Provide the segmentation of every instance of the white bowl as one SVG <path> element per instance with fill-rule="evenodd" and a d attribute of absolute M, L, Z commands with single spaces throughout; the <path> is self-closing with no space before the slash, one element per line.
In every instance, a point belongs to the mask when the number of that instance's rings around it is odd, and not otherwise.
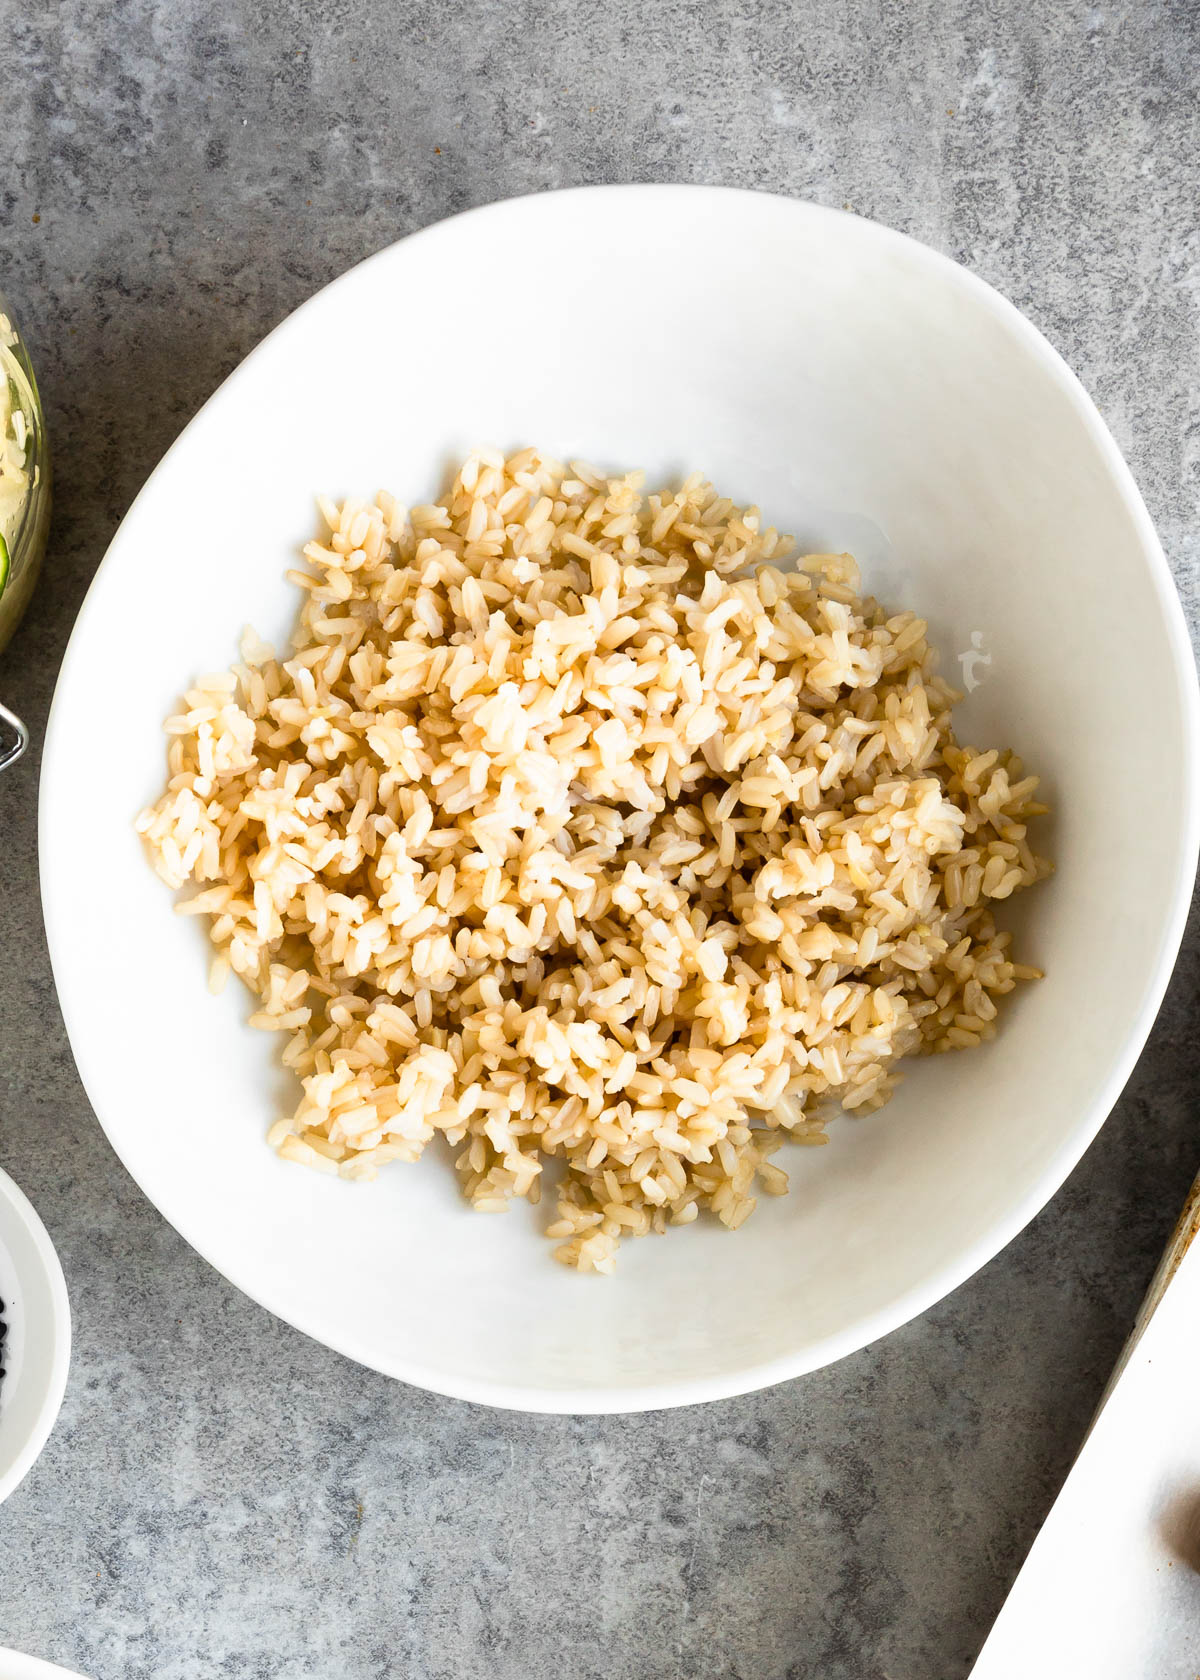
<path fill-rule="evenodd" d="M 7 1372 L 0 1382 L 0 1503 L 10 1495 L 26 1475 L 46 1443 L 63 1401 L 69 1364 L 71 1335 L 69 1305 L 61 1265 L 45 1228 L 28 1199 L 7 1174 L 0 1172 L 0 1295 L 8 1328 L 0 1362 Z"/>
<path fill-rule="evenodd" d="M 126 519 L 85 603 L 64 663 L 45 749 L 41 822 L 42 887 L 55 974 L 80 1073 L 116 1151 L 163 1214 L 230 1279 L 288 1321 L 366 1364 L 449 1395 L 538 1411 L 616 1411 L 724 1397 L 812 1369 L 867 1343 L 932 1304 L 993 1255 L 1051 1196 L 1107 1115 L 1147 1035 L 1177 948 L 1197 850 L 1196 688 L 1180 607 L 1143 503 L 1096 409 L 1055 352 L 1003 298 L 941 256 L 864 220 L 776 198 L 713 189 L 632 187 L 552 193 L 465 214 L 382 252 L 318 295 L 273 333 L 219 391 L 166 456 Z M 753 501 L 811 548 L 852 548 L 881 597 L 925 610 L 955 676 L 960 652 L 981 654 L 962 727 L 972 740 L 1015 746 L 1044 777 L 1056 814 L 1046 837 L 1059 873 L 1020 907 L 1021 954 L 1048 974 L 1014 1001 L 996 1044 L 921 1065 L 878 1117 L 838 1124 L 828 1148 L 788 1153 L 793 1189 L 733 1235 L 706 1222 L 625 1248 L 615 1280 L 580 1277 L 556 1267 L 528 1209 L 485 1219 L 461 1205 L 444 1158 L 390 1169 L 375 1186 L 349 1186 L 277 1161 L 262 1139 L 285 1094 L 273 1040 L 245 1028 L 246 998 L 207 996 L 202 933 L 177 916 L 143 859 L 130 821 L 163 782 L 162 719 L 191 675 L 228 664 L 243 623 L 280 637 L 297 608 L 282 574 L 313 529 L 313 492 L 432 494 L 449 459 L 478 443 L 533 443 L 664 478 L 701 466 L 728 495 Z"/>

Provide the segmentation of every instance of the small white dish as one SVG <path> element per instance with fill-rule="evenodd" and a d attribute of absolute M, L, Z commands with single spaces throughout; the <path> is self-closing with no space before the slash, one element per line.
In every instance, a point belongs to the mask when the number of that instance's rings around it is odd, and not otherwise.
<path fill-rule="evenodd" d="M 63 664 L 42 760 L 40 852 L 47 933 L 65 1019 L 88 1096 L 124 1164 L 165 1216 L 232 1281 L 295 1326 L 378 1370 L 465 1400 L 551 1412 L 634 1410 L 715 1399 L 797 1375 L 851 1352 L 924 1310 L 991 1258 L 1049 1199 L 1097 1131 L 1143 1046 L 1174 961 L 1195 871 L 1198 818 L 1197 685 L 1182 612 L 1145 506 L 1097 410 L 1060 357 L 1010 303 L 947 258 L 861 218 L 764 195 L 703 188 L 623 186 L 544 194 L 471 212 L 383 251 L 311 300 L 268 338 L 194 419 L 141 492 L 95 578 Z M 958 717 L 962 739 L 1016 749 L 1043 778 L 1055 814 L 1042 839 L 1059 872 L 1013 907 L 1021 957 L 1048 975 L 1013 999 L 994 1044 L 919 1064 L 880 1114 L 834 1125 L 827 1149 L 783 1151 L 793 1186 L 732 1235 L 708 1220 L 624 1247 L 614 1279 L 581 1278 L 556 1266 L 530 1209 L 487 1218 L 464 1207 L 445 1158 L 389 1168 L 372 1187 L 321 1177 L 276 1159 L 263 1138 L 290 1093 L 273 1036 L 249 1031 L 240 988 L 208 996 L 205 938 L 149 870 L 131 822 L 165 781 L 162 723 L 193 676 L 229 664 L 245 622 L 278 642 L 298 610 L 284 573 L 314 529 L 314 494 L 432 496 L 450 460 L 478 444 L 539 447 L 665 480 L 699 467 L 732 499 L 754 502 L 809 550 L 853 549 L 874 594 L 927 615 L 949 673 L 974 689 Z"/>
<path fill-rule="evenodd" d="M 83 1676 L 58 1666 L 9 1649 L 0 1648 L 0 1680 L 84 1680 Z"/>
<path fill-rule="evenodd" d="M 61 1265 L 45 1228 L 29 1200 L 7 1174 L 0 1172 L 0 1295 L 7 1332 L 0 1361 L 6 1372 L 0 1383 L 0 1503 L 13 1492 L 34 1463 L 48 1439 L 64 1398 L 70 1358 L 71 1332 L 69 1303 Z M 6 1680 L 6 1671 L 0 1665 L 0 1680 Z"/>

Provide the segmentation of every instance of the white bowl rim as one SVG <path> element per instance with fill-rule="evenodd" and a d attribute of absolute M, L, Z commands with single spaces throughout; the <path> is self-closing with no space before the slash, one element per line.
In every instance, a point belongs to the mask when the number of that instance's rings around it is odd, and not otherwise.
<path fill-rule="evenodd" d="M 36 1658 L 11 1648 L 0 1648 L 0 1680 L 85 1680 L 76 1671 L 66 1669 L 42 1659 Z"/>
<path fill-rule="evenodd" d="M 44 1392 L 31 1430 L 6 1471 L 0 1469 L 0 1504 L 18 1487 L 44 1448 L 59 1414 L 66 1389 L 71 1354 L 71 1324 L 69 1302 L 64 1275 L 57 1253 L 42 1221 L 29 1199 L 8 1174 L 0 1169 L 0 1202 L 7 1205 L 32 1242 L 52 1303 L 52 1345 L 48 1369 L 44 1375 Z"/>
<path fill-rule="evenodd" d="M 331 1334 L 295 1310 L 281 1311 L 268 1296 L 221 1266 L 188 1228 L 192 1222 L 163 1215 L 226 1280 L 293 1327 L 361 1364 L 446 1397 L 518 1411 L 574 1415 L 626 1413 L 691 1405 L 752 1392 L 824 1367 L 882 1338 L 945 1298 L 1006 1247 L 1052 1198 L 1095 1137 L 1122 1092 L 1155 1022 L 1182 940 L 1200 853 L 1200 686 L 1184 613 L 1165 554 L 1135 480 L 1111 433 L 1080 380 L 1039 329 L 994 287 L 953 259 L 908 235 L 854 214 L 783 195 L 730 187 L 686 184 L 640 183 L 573 187 L 513 196 L 460 212 L 401 238 L 354 265 L 300 304 L 257 345 L 210 396 L 158 463 L 118 527 L 80 609 L 59 672 L 45 735 L 41 779 L 57 755 L 59 699 L 88 625 L 97 580 L 148 488 L 209 406 L 236 383 L 269 343 L 288 332 L 303 313 L 362 269 L 392 260 L 400 246 L 439 239 L 446 228 L 474 219 L 481 226 L 515 206 L 545 201 L 655 196 L 664 201 L 686 198 L 691 214 L 725 211 L 768 201 L 783 213 L 834 226 L 853 221 L 881 243 L 927 265 L 943 282 L 958 286 L 1018 338 L 1066 397 L 1128 509 L 1164 621 L 1184 742 L 1182 818 L 1177 870 L 1156 963 L 1141 1003 L 1098 1097 L 1078 1117 L 1031 1189 L 954 1260 L 939 1267 L 931 1277 L 844 1329 L 807 1345 L 803 1350 L 731 1373 L 652 1384 L 612 1385 L 605 1389 L 535 1386 L 451 1376 L 414 1360 L 379 1361 L 350 1334 Z M 62 962 L 46 867 L 45 802 L 38 798 L 42 901 L 52 966 L 57 974 Z M 81 1081 L 99 1118 L 88 1067 L 78 1066 Z M 138 1173 L 109 1137 L 111 1146 L 140 1188 Z M 60 994 L 65 1024 L 74 1049 L 70 1007 Z"/>

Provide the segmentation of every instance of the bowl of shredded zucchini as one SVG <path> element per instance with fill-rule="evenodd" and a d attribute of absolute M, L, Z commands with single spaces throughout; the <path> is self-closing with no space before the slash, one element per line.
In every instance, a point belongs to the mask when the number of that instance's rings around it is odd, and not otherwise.
<path fill-rule="evenodd" d="M 0 650 L 5 646 L 29 602 L 44 553 L 49 522 L 50 488 L 49 459 L 43 415 L 35 376 L 24 344 L 0 293 Z M 20 756 L 27 739 L 23 726 L 7 708 L 0 704 L 0 770 Z"/>

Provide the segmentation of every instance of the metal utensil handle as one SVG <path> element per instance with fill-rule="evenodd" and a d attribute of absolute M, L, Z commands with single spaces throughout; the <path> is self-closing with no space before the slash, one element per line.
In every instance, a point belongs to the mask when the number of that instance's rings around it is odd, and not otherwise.
<path fill-rule="evenodd" d="M 0 703 L 0 721 L 8 726 L 15 738 L 10 744 L 0 747 L 0 771 L 12 764 L 24 753 L 29 741 L 28 732 L 21 720 L 6 707 Z"/>

